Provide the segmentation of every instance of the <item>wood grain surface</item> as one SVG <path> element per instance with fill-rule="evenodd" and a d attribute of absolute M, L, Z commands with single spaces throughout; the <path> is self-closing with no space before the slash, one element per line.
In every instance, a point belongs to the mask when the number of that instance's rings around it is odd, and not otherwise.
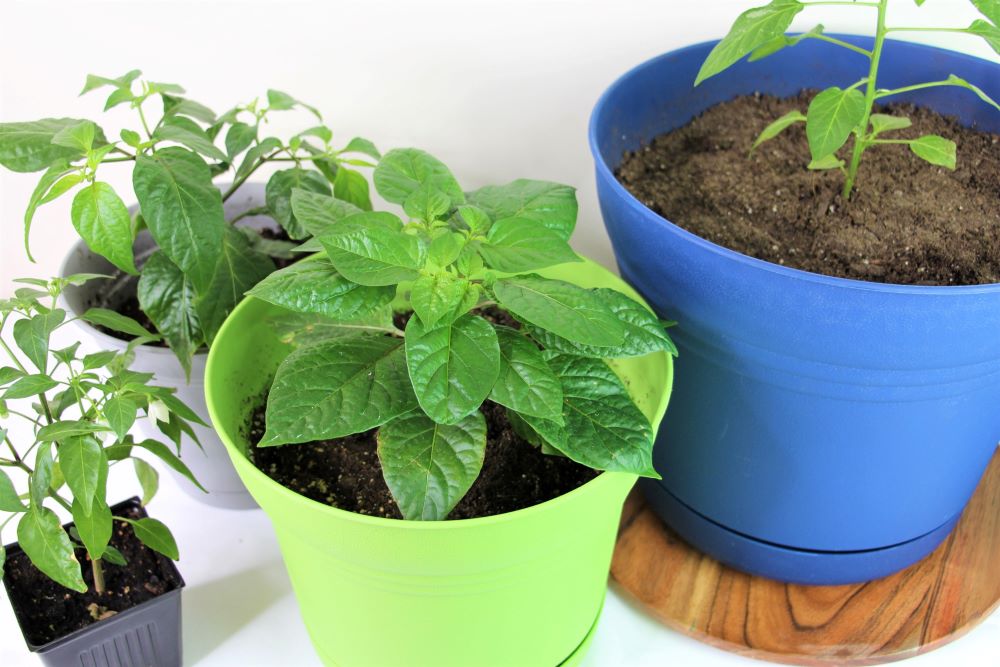
<path fill-rule="evenodd" d="M 863 584 L 836 586 L 806 586 L 783 583 L 738 572 L 689 547 L 656 517 L 637 490 L 633 491 L 625 506 L 612 566 L 612 576 L 657 619 L 676 630 L 723 649 L 749 657 L 797 665 L 873 665 L 904 659 L 933 649 L 961 637 L 997 607 L 1000 600 L 1000 454 L 995 456 L 955 530 L 930 556 L 898 574 Z"/>

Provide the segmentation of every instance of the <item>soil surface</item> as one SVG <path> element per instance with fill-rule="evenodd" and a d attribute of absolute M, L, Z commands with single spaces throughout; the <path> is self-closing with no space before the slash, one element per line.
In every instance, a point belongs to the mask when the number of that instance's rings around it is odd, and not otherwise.
<path fill-rule="evenodd" d="M 267 475 L 282 485 L 318 502 L 361 514 L 401 519 L 401 514 L 384 480 L 377 453 L 376 428 L 366 432 L 336 439 L 266 448 L 249 447 L 250 460 Z M 546 455 L 519 436 L 512 428 L 503 406 L 487 401 L 481 408 L 487 423 L 487 445 L 481 474 L 447 519 L 462 519 L 489 516 L 513 511 L 545 502 L 577 488 L 597 476 L 597 471 L 560 456 Z M 248 437 L 252 446 L 261 440 L 265 430 L 265 398 L 251 413 Z M 478 314 L 495 323 L 519 328 L 520 324 L 503 311 L 488 309 Z M 396 327 L 404 328 L 409 315 L 396 315 Z"/>
<path fill-rule="evenodd" d="M 4 581 L 13 607 L 30 643 L 37 646 L 42 645 L 175 589 L 182 585 L 168 559 L 144 546 L 126 523 L 116 520 L 110 544 L 119 550 L 127 561 L 126 567 L 104 563 L 106 591 L 100 595 L 94 592 L 91 565 L 84 549 L 76 550 L 77 559 L 81 562 L 83 577 L 89 588 L 87 593 L 81 594 L 56 584 L 35 568 L 23 552 L 9 553 L 4 569 Z M 115 515 L 141 519 L 146 514 L 136 505 L 114 508 Z"/>
<path fill-rule="evenodd" d="M 938 134 L 958 143 L 957 168 L 954 172 L 925 162 L 903 145 L 878 145 L 865 151 L 851 202 L 841 200 L 843 177 L 840 171 L 808 171 L 809 154 L 803 123 L 796 124 L 747 155 L 756 136 L 773 120 L 793 109 L 805 111 L 815 91 L 805 91 L 796 97 L 783 99 L 765 95 L 743 96 L 709 109 L 688 125 L 655 138 L 649 145 L 625 155 L 616 175 L 621 183 L 650 209 L 699 236 L 736 251 L 771 262 L 827 275 L 888 283 L 927 285 L 958 285 L 1000 283 L 1000 135 L 975 131 L 933 111 L 908 105 L 888 105 L 878 111 L 911 118 L 913 127 L 883 134 L 882 138 L 911 138 L 927 134 Z M 849 160 L 850 140 L 839 156 Z"/>

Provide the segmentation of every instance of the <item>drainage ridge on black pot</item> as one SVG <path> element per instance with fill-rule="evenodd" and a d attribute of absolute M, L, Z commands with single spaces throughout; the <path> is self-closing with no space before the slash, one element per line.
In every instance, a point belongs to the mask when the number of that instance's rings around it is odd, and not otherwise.
<path fill-rule="evenodd" d="M 648 209 L 618 182 L 614 173 L 625 151 L 634 151 L 661 134 L 685 125 L 712 105 L 757 92 L 790 97 L 804 88 L 824 88 L 856 80 L 857 63 L 843 57 L 837 47 L 814 39 L 755 63 L 741 62 L 694 88 L 695 75 L 716 41 L 660 55 L 625 74 L 606 91 L 594 110 L 589 131 L 601 210 L 622 274 L 661 315 L 677 320 L 676 390 L 653 457 L 664 480 L 641 482 L 648 498 L 659 514 L 691 544 L 734 567 L 777 579 L 809 584 L 841 584 L 875 579 L 906 567 L 930 553 L 953 528 L 996 449 L 1000 429 L 1000 284 L 957 286 L 894 285 L 828 277 L 751 258 L 698 237 Z M 1000 65 L 955 52 L 890 39 L 882 57 L 878 84 L 890 88 L 954 75 L 979 83 L 988 95 L 1000 98 Z M 928 107 L 985 131 L 1000 132 L 1000 115 L 970 92 L 941 87 L 899 95 L 894 100 Z M 871 49 L 873 39 L 841 35 L 842 40 Z"/>
<path fill-rule="evenodd" d="M 29 650 L 38 654 L 43 664 L 52 667 L 178 667 L 182 664 L 181 593 L 185 583 L 172 559 L 151 550 L 172 588 L 153 598 L 41 645 L 30 643 L 23 612 L 14 604 L 9 573 L 4 576 L 4 583 L 16 618 Z M 138 498 L 134 497 L 111 507 L 112 513 L 116 515 L 127 509 L 134 509 L 143 517 L 147 516 Z M 14 543 L 6 546 L 8 567 L 14 557 L 22 553 L 20 546 Z M 73 523 L 66 523 L 63 528 L 68 528 Z"/>

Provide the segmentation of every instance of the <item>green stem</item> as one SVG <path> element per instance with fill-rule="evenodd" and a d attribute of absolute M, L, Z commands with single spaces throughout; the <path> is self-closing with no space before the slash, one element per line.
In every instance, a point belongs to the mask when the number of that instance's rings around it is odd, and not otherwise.
<path fill-rule="evenodd" d="M 903 144 L 910 145 L 914 140 L 906 139 L 870 139 L 868 143 L 875 144 Z"/>
<path fill-rule="evenodd" d="M 816 35 L 810 35 L 810 38 L 817 39 L 843 47 L 870 58 L 872 57 L 872 52 L 868 50 L 845 41 L 822 34 L 818 34 Z"/>
<path fill-rule="evenodd" d="M 248 209 L 242 212 L 229 221 L 229 224 L 235 224 L 244 218 L 259 215 L 263 215 L 269 213 L 269 209 L 265 206 L 261 206 Z"/>
<path fill-rule="evenodd" d="M 93 575 L 95 592 L 99 595 L 105 593 L 105 583 L 101 558 L 91 559 L 92 571 Z"/>
<path fill-rule="evenodd" d="M 223 202 L 227 201 L 252 174 L 266 162 L 269 161 L 284 149 L 278 149 L 257 162 L 245 175 L 235 181 L 230 187 L 222 196 L 222 200 Z"/>
<path fill-rule="evenodd" d="M 862 154 L 866 146 L 866 141 L 864 136 L 867 131 L 877 91 L 876 83 L 879 65 L 887 30 L 885 22 L 888 0 L 879 0 L 878 5 L 877 25 L 865 95 L 865 110 L 862 118 L 855 132 L 855 139 L 851 158 L 842 192 L 842 199 L 849 200 L 856 178 Z"/>
<path fill-rule="evenodd" d="M 140 100 L 136 107 L 143 127 L 149 139 L 152 139 L 152 133 L 149 128 L 145 115 L 142 109 L 142 102 L 145 100 Z"/>

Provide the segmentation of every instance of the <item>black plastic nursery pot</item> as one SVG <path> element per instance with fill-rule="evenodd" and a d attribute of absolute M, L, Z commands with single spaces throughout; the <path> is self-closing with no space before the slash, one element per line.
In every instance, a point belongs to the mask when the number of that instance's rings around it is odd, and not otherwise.
<path fill-rule="evenodd" d="M 33 644 L 28 638 L 30 633 L 24 610 L 14 603 L 13 584 L 8 573 L 3 579 L 16 618 L 29 650 L 38 655 L 42 663 L 49 667 L 179 667 L 182 663 L 181 610 L 181 591 L 185 584 L 174 562 L 165 556 L 155 554 L 171 587 L 165 592 L 140 604 L 40 645 Z M 126 509 L 136 509 L 144 518 L 147 514 L 136 497 L 111 506 L 112 513 L 117 514 Z M 8 566 L 22 551 L 18 543 L 6 545 Z M 77 594 L 66 589 L 68 596 Z M 66 523 L 63 528 L 68 528 L 73 523 Z"/>

